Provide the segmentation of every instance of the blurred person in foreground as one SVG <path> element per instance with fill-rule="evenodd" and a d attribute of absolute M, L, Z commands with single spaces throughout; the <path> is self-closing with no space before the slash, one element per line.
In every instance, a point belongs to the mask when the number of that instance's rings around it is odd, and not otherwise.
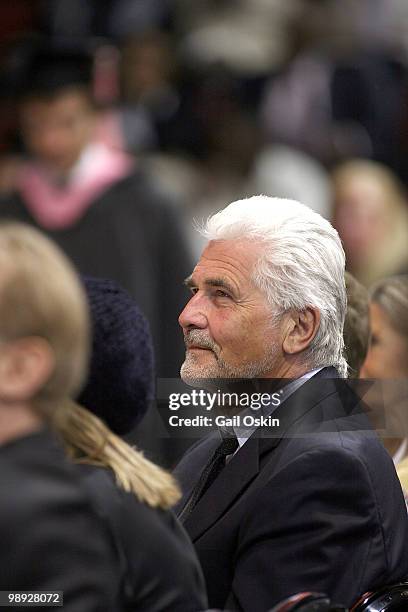
<path fill-rule="evenodd" d="M 239 388 L 270 390 L 260 412 L 266 421 L 250 425 L 239 403 L 224 410 L 224 415 L 243 417 L 200 439 L 187 453 L 175 470 L 184 490 L 178 513 L 196 548 L 204 571 L 211 606 L 249 612 L 264 612 L 280 600 L 297 592 L 318 590 L 349 606 L 361 593 L 383 584 L 391 583 L 408 575 L 408 524 L 404 500 L 392 462 L 361 409 L 360 399 L 346 381 L 347 365 L 344 355 L 343 327 L 347 304 L 344 277 L 345 259 L 339 236 L 330 223 L 300 202 L 257 196 L 232 203 L 208 220 L 203 232 L 209 241 L 187 283 L 193 294 L 179 318 L 186 346 L 186 356 L 180 372 L 185 383 L 230 389 Z"/>
<path fill-rule="evenodd" d="M 374 412 L 373 417 L 377 429 L 385 429 L 383 440 L 385 446 L 393 459 L 402 486 L 407 497 L 408 489 L 408 352 L 408 276 L 402 275 L 383 279 L 373 286 L 370 292 L 370 310 L 371 344 L 361 372 L 362 377 L 382 381 L 380 401 L 378 405 L 382 412 Z M 381 416 L 385 421 L 379 421 Z"/>
<path fill-rule="evenodd" d="M 35 53 L 29 64 L 31 73 L 21 87 L 20 100 L 20 115 L 21 135 L 29 156 L 17 178 L 16 193 L 0 201 L 0 217 L 10 217 L 39 227 L 52 237 L 74 262 L 81 273 L 114 279 L 134 297 L 149 320 L 155 345 L 157 374 L 162 377 L 178 375 L 177 364 L 182 357 L 183 349 L 177 326 L 177 317 L 185 299 L 185 289 L 179 284 L 190 268 L 190 256 L 176 212 L 169 201 L 156 188 L 139 163 L 117 149 L 112 149 L 94 138 L 97 114 L 92 94 L 92 59 L 83 52 L 45 50 Z M 164 463 L 169 463 L 178 454 L 173 440 L 171 446 L 158 437 L 152 413 L 141 438 L 144 447 Z"/>
<path fill-rule="evenodd" d="M 81 405 L 73 403 L 61 413 L 56 423 L 69 455 L 77 465 L 79 476 L 90 492 L 100 514 L 106 521 L 115 542 L 118 555 L 117 566 L 125 609 L 130 611 L 151 612 L 197 612 L 205 609 L 207 602 L 202 574 L 193 546 L 170 509 L 180 497 L 179 490 L 171 475 L 149 461 L 139 452 L 119 437 L 133 429 L 143 416 L 153 398 L 153 356 L 151 336 L 145 319 L 131 297 L 113 281 L 86 277 L 84 281 L 90 307 L 93 326 L 93 345 L 89 378 L 78 399 Z"/>
<path fill-rule="evenodd" d="M 369 160 L 352 160 L 339 165 L 332 174 L 335 210 L 333 222 L 341 237 L 345 250 L 348 269 L 361 283 L 368 287 L 376 281 L 391 274 L 404 273 L 408 270 L 408 206 L 402 187 L 390 169 L 380 164 Z"/>
<path fill-rule="evenodd" d="M 117 588 L 115 577 L 113 548 L 107 531 L 94 512 L 89 498 L 50 427 L 57 411 L 64 411 L 68 398 L 78 391 L 86 374 L 88 353 L 88 314 L 84 295 L 74 272 L 66 259 L 51 242 L 35 230 L 16 223 L 2 223 L 0 227 L 0 333 L 1 339 L 0 362 L 0 590 L 5 591 L 63 591 L 63 610 L 74 612 L 104 612 L 118 609 L 114 600 Z"/>

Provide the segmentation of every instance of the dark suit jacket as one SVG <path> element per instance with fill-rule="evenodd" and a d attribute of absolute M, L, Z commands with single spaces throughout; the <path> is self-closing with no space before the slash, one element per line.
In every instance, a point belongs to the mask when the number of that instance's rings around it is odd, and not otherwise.
<path fill-rule="evenodd" d="M 326 592 L 339 602 L 350 604 L 361 594 L 372 588 L 398 580 L 408 575 L 408 519 L 401 490 L 392 461 L 370 426 L 347 382 L 337 379 L 334 369 L 324 370 L 307 382 L 274 412 L 273 416 L 280 419 L 280 427 L 258 430 L 232 458 L 186 519 L 184 526 L 196 547 L 206 578 L 210 606 L 250 612 L 264 612 L 288 595 L 307 590 Z M 183 507 L 208 460 L 219 443 L 219 434 L 213 434 L 198 442 L 185 456 L 175 471 L 185 492 L 179 510 Z"/>
<path fill-rule="evenodd" d="M 45 429 L 0 446 L 0 590 L 45 591 L 49 593 L 58 590 L 63 591 L 65 612 L 113 612 L 119 609 L 118 582 L 116 577 L 114 549 L 110 534 L 94 511 L 87 493 L 82 486 L 72 465 L 67 462 L 62 450 L 49 430 Z M 24 606 L 12 610 L 27 610 Z"/>
<path fill-rule="evenodd" d="M 138 501 L 134 495 L 119 488 L 111 471 L 101 467 L 79 464 L 75 467 L 83 483 L 90 492 L 100 516 L 105 520 L 116 544 L 118 560 L 116 566 L 121 578 L 124 606 L 127 611 L 154 612 L 197 612 L 207 608 L 207 600 L 202 572 L 194 548 L 185 532 L 172 512 L 153 509 Z"/>

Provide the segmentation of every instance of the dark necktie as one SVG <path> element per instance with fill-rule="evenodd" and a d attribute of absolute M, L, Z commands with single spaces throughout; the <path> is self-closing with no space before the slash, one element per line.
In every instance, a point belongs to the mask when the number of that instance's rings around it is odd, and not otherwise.
<path fill-rule="evenodd" d="M 237 449 L 239 444 L 237 438 L 232 436 L 224 438 L 220 445 L 218 446 L 210 460 L 204 469 L 197 484 L 194 488 L 192 493 L 186 505 L 183 509 L 179 517 L 179 519 L 184 522 L 200 499 L 222 471 L 226 463 L 226 457 L 234 453 Z"/>

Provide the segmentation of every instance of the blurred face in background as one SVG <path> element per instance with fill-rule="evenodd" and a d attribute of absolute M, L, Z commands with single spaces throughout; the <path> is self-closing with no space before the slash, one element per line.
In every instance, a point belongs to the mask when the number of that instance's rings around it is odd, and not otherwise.
<path fill-rule="evenodd" d="M 370 305 L 370 315 L 371 341 L 368 353 L 362 369 L 361 375 L 365 378 L 382 379 L 396 379 L 408 377 L 408 343 L 406 338 L 400 334 L 392 325 L 388 317 L 382 308 L 373 301 Z"/>
<path fill-rule="evenodd" d="M 169 87 L 172 81 L 175 69 L 174 52 L 167 36 L 160 33 L 152 33 L 129 39 L 123 49 L 121 66 L 123 95 L 127 101 L 135 102 L 144 96 L 148 96 L 158 90 Z"/>
<path fill-rule="evenodd" d="M 93 110 L 86 92 L 80 88 L 71 88 L 63 90 L 48 98 L 33 97 L 24 101 L 21 108 L 21 130 L 26 147 L 32 155 L 54 172 L 63 175 L 69 172 L 72 167 L 78 160 L 83 149 L 90 141 L 94 125 L 93 120 Z"/>
<path fill-rule="evenodd" d="M 365 404 L 370 407 L 369 417 L 375 429 L 382 431 L 383 441 L 391 456 L 395 453 L 401 440 L 408 435 L 407 407 L 408 393 L 408 341 L 406 337 L 397 331 L 384 310 L 375 302 L 370 303 L 371 344 L 360 374 L 362 378 L 377 380 L 368 390 L 364 397 Z"/>
<path fill-rule="evenodd" d="M 352 176 L 345 182 L 337 186 L 335 196 L 335 215 L 334 224 L 340 235 L 345 250 L 349 269 L 354 270 L 368 259 L 370 253 L 375 246 L 384 242 L 389 230 L 389 219 L 386 200 L 381 185 L 370 176 L 362 174 Z"/>

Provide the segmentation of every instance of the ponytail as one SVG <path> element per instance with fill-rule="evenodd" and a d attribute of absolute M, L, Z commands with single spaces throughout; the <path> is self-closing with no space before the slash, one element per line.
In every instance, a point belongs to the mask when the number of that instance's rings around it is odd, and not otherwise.
<path fill-rule="evenodd" d="M 180 499 L 181 495 L 176 482 L 170 474 L 144 457 L 142 453 L 129 445 L 112 431 L 94 414 L 72 401 L 68 399 L 57 411 L 53 420 L 54 426 L 62 440 L 68 455 L 74 462 L 100 466 L 111 469 L 115 476 L 117 485 L 124 490 L 135 495 L 140 501 L 154 508 L 168 509 Z"/>

